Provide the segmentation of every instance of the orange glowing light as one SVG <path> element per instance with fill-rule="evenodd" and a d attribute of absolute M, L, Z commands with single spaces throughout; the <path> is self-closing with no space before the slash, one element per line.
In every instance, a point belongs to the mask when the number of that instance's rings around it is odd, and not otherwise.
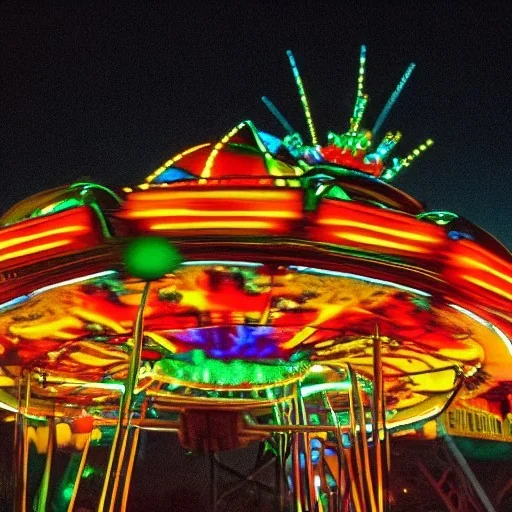
<path fill-rule="evenodd" d="M 507 299 L 512 301 L 512 294 L 505 291 L 500 288 L 480 279 L 467 275 L 460 276 L 467 281 L 480 287 L 486 289 L 506 298 Z"/>
<path fill-rule="evenodd" d="M 297 191 L 265 189 L 263 194 L 261 190 L 254 189 L 248 190 L 241 190 L 238 188 L 233 190 L 226 189 L 222 190 L 206 190 L 184 191 L 173 191 L 165 190 L 151 191 L 151 193 L 146 194 L 142 192 L 136 193 L 132 193 L 129 198 L 129 202 L 136 201 L 177 201 L 189 199 L 194 200 L 199 200 L 203 198 L 210 199 L 224 199 L 253 200 L 267 203 L 268 201 L 275 200 L 283 201 L 293 199 L 297 197 Z"/>
<path fill-rule="evenodd" d="M 65 239 L 49 243 L 37 245 L 32 247 L 21 250 L 8 253 L 0 257 L 0 262 L 15 258 L 45 251 L 70 244 L 73 241 L 69 239 Z"/>
<path fill-rule="evenodd" d="M 168 230 L 182 230 L 205 229 L 269 229 L 275 227 L 275 223 L 262 221 L 234 221 L 222 222 L 222 220 L 216 221 L 193 222 L 175 223 L 150 223 L 150 229 L 155 231 Z"/>
<path fill-rule="evenodd" d="M 46 231 L 41 232 L 9 239 L 4 241 L 0 241 L 0 250 L 4 249 L 43 238 L 45 238 L 56 235 L 72 233 L 82 233 L 88 231 L 88 229 L 86 226 L 76 225 L 73 225 L 60 228 L 53 229 Z"/>
<path fill-rule="evenodd" d="M 437 243 L 440 241 L 440 237 L 436 237 L 405 230 L 400 230 L 382 226 L 377 224 L 369 224 L 364 222 L 356 221 L 349 219 L 340 219 L 330 218 L 320 220 L 318 224 L 333 226 L 341 226 L 354 227 L 389 235 L 405 239 L 429 243 Z"/>
<path fill-rule="evenodd" d="M 466 267 L 482 270 L 491 274 L 511 284 L 512 284 L 512 275 L 508 275 L 490 266 L 475 259 L 471 258 L 467 256 L 460 256 L 455 259 L 460 263 L 461 263 Z"/>
<path fill-rule="evenodd" d="M 394 242 L 388 239 L 382 240 L 384 239 L 369 236 L 356 234 L 348 232 L 335 232 L 334 235 L 339 238 L 350 241 L 367 245 L 383 246 L 390 249 L 394 249 L 417 253 L 421 253 L 425 254 L 430 252 L 429 250 L 415 245 L 405 244 L 397 242 Z"/>
<path fill-rule="evenodd" d="M 125 214 L 126 218 L 132 218 L 171 217 L 264 217 L 290 219 L 295 219 L 300 217 L 300 213 L 296 212 L 279 210 L 225 210 L 211 211 L 187 209 L 149 209 L 147 210 L 142 210 L 130 211 Z"/>

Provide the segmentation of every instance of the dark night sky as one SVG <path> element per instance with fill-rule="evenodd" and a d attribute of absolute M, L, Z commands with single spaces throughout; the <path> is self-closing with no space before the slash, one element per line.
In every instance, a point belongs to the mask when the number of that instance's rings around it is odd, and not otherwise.
<path fill-rule="evenodd" d="M 346 131 L 355 96 L 359 45 L 368 45 L 366 90 L 371 98 L 365 119 L 370 127 L 410 61 L 418 63 L 415 71 L 385 127 L 404 132 L 397 154 L 403 155 L 427 137 L 435 138 L 436 145 L 395 183 L 434 209 L 448 209 L 474 221 L 512 248 L 512 192 L 510 162 L 512 151 L 509 121 L 512 106 L 510 12 L 506 2 L 455 2 L 436 10 L 422 7 L 364 8 L 364 3 L 295 3 L 295 7 L 271 7 L 271 2 L 186 2 L 187 8 L 176 7 L 180 2 L 5 2 L 0 3 L 0 157 L 1 211 L 30 194 L 86 176 L 115 188 L 136 183 L 175 153 L 200 142 L 217 139 L 242 119 L 253 119 L 258 127 L 282 136 L 280 128 L 258 99 L 263 93 L 269 96 L 304 135 L 306 131 L 285 51 L 292 48 L 307 89 L 318 133 Z"/>

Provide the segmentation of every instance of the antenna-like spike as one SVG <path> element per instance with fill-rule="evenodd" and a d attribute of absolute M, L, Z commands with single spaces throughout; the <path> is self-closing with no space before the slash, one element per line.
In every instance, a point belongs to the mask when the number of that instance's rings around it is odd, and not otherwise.
<path fill-rule="evenodd" d="M 366 46 L 362 45 L 360 50 L 359 69 L 356 100 L 352 117 L 350 121 L 350 132 L 354 133 L 358 131 L 360 123 L 364 114 L 368 98 L 363 92 L 364 88 L 365 69 L 366 59 Z"/>
<path fill-rule="evenodd" d="M 312 142 L 313 145 L 317 145 L 317 139 L 315 129 L 311 115 L 309 106 L 302 81 L 292 52 L 288 49 L 287 54 L 294 77 L 299 94 L 301 102 L 303 108 Z"/>
<path fill-rule="evenodd" d="M 381 177 L 385 181 L 389 181 L 396 177 L 403 168 L 409 167 L 413 160 L 414 160 L 430 147 L 435 142 L 431 139 L 427 139 L 425 143 L 421 144 L 409 153 L 406 157 L 401 159 L 397 158 L 393 158 L 393 165 L 385 170 Z"/>
<path fill-rule="evenodd" d="M 378 146 L 375 152 L 379 155 L 379 157 L 383 160 L 389 155 L 401 138 L 401 133 L 397 131 L 395 135 L 391 132 L 388 132 Z"/>
<path fill-rule="evenodd" d="M 413 71 L 416 66 L 415 63 L 411 63 L 408 67 L 397 86 L 395 90 L 390 97 L 387 102 L 385 106 L 377 119 L 372 130 L 373 137 L 375 137 L 384 122 L 388 116 L 391 110 L 394 105 L 407 82 Z"/>
<path fill-rule="evenodd" d="M 408 167 L 414 159 L 416 159 L 423 152 L 429 148 L 434 143 L 432 139 L 427 139 L 425 142 L 414 149 L 402 160 L 402 166 L 404 167 Z"/>
<path fill-rule="evenodd" d="M 357 97 L 363 96 L 365 72 L 366 56 L 366 46 L 362 44 L 360 51 L 359 67 L 358 84 Z"/>
<path fill-rule="evenodd" d="M 286 119 L 278 109 L 268 97 L 262 96 L 261 100 L 265 105 L 271 113 L 283 127 L 289 135 L 294 135 L 295 131 L 288 121 Z"/>

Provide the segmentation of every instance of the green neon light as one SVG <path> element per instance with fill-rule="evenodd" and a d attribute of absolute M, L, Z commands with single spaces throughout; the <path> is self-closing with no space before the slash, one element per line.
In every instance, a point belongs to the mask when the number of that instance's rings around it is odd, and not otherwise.
<path fill-rule="evenodd" d="M 122 200 L 119 195 L 118 195 L 107 187 L 95 183 L 83 182 L 78 182 L 71 185 L 69 189 L 81 188 L 83 186 L 84 190 L 91 189 L 96 189 L 101 190 L 107 193 L 119 203 L 117 204 L 122 204 Z"/>
<path fill-rule="evenodd" d="M 189 353 L 192 361 L 186 361 L 175 359 L 165 359 L 156 363 L 154 368 L 157 372 L 183 381 L 204 384 L 212 384 L 222 386 L 229 386 L 273 384 L 305 373 L 310 366 L 309 361 L 302 361 L 292 362 L 279 360 L 262 363 L 237 359 L 229 361 L 223 361 L 210 358 L 201 350 L 194 350 Z"/>
<path fill-rule="evenodd" d="M 289 49 L 286 53 L 287 54 L 294 77 L 299 94 L 301 102 L 308 126 L 311 138 L 312 145 L 316 145 L 318 143 L 314 125 L 311 114 L 307 98 L 301 77 L 300 76 L 293 54 Z"/>
<path fill-rule="evenodd" d="M 446 211 L 433 211 L 429 212 L 425 212 L 418 215 L 417 216 L 418 219 L 424 219 L 429 221 L 434 222 L 439 225 L 446 225 L 458 218 L 458 215 L 454 213 Z"/>
<path fill-rule="evenodd" d="M 80 206 L 84 203 L 74 198 L 69 198 L 64 200 L 63 200 L 34 210 L 30 216 L 32 218 L 43 216 L 55 213 Z"/>
<path fill-rule="evenodd" d="M 368 100 L 368 96 L 363 93 L 364 87 L 366 55 L 366 46 L 362 44 L 360 52 L 359 69 L 357 92 L 357 95 L 353 113 L 350 123 L 350 132 L 354 134 L 359 130 L 359 126 L 365 111 Z"/>
<path fill-rule="evenodd" d="M 128 273 L 134 276 L 148 281 L 158 279 L 175 269 L 181 263 L 182 259 L 176 248 L 169 243 L 165 238 L 148 236 L 133 239 L 127 247 L 124 253 L 124 262 Z"/>

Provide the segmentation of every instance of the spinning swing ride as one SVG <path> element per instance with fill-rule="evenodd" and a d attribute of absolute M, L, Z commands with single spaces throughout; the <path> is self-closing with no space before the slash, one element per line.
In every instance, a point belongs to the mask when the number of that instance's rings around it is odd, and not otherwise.
<path fill-rule="evenodd" d="M 292 52 L 287 53 L 309 130 L 307 142 L 266 96 L 262 100 L 287 134 L 282 139 L 259 130 L 251 121 L 241 122 L 217 142 L 197 145 L 171 158 L 139 185 L 116 193 L 96 183 L 76 183 L 31 196 L 0 217 L 0 418 L 14 423 L 15 511 L 78 511 L 88 476 L 96 470 L 104 476 L 91 505 L 100 512 L 129 509 L 131 485 L 140 435 L 144 431 L 177 433 L 182 447 L 210 455 L 213 485 L 220 469 L 241 475 L 220 460 L 218 453 L 260 442 L 266 460 L 255 470 L 274 468 L 275 486 L 258 485 L 273 496 L 276 511 L 388 511 L 394 501 L 390 469 L 393 438 L 445 439 L 458 461 L 463 461 L 464 439 L 500 445 L 502 456 L 512 456 L 511 314 L 512 276 L 510 252 L 483 230 L 453 213 L 426 210 L 422 204 L 389 183 L 433 143 L 429 139 L 404 157 L 391 157 L 402 134 L 387 132 L 376 142 L 389 113 L 415 67 L 410 65 L 371 130 L 361 128 L 368 97 L 364 91 L 366 48 L 362 46 L 354 114 L 345 133 L 328 132 L 326 145 L 319 144 L 302 81 Z M 492 510 L 492 505 L 469 471 L 474 510 Z M 448 510 L 462 510 L 434 476 L 422 469 Z M 212 491 L 212 510 L 219 510 L 230 493 Z M 55 469 L 57 453 L 66 453 L 65 469 Z M 100 465 L 95 450 L 108 454 Z M 43 462 L 33 471 L 35 459 Z"/>

